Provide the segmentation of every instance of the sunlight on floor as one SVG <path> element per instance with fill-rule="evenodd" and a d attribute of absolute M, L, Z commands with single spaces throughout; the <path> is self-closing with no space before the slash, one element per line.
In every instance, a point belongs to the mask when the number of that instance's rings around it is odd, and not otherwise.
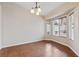
<path fill-rule="evenodd" d="M 45 50 L 46 48 L 45 52 L 45 56 L 51 56 L 52 52 L 51 53 L 52 49 L 52 45 L 48 43 L 48 44 L 45 45 Z"/>
<path fill-rule="evenodd" d="M 48 43 L 48 44 L 45 45 L 45 56 L 50 57 L 51 56 L 55 56 L 53 57 L 57 56 L 64 56 L 64 54 L 67 56 L 64 52 L 61 51 L 57 48 L 53 46 L 52 48 L 52 45 Z M 61 55 L 59 55 L 59 54 L 60 54 Z"/>

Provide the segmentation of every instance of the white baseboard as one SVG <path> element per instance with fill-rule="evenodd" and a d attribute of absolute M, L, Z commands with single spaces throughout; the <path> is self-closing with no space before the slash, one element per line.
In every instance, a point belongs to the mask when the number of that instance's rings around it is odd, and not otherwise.
<path fill-rule="evenodd" d="M 54 40 L 50 39 L 45 39 L 48 40 L 49 40 L 59 43 L 68 47 L 78 56 L 79 56 L 79 55 L 72 47 L 67 44 Z"/>
<path fill-rule="evenodd" d="M 35 40 L 33 41 L 25 42 L 16 44 L 10 45 L 2 46 L 1 49 L 4 48 L 15 46 L 25 44 L 36 42 L 41 40 Z"/>
<path fill-rule="evenodd" d="M 23 44 L 32 43 L 37 41 L 41 41 L 39 40 L 34 40 L 36 41 L 32 41 L 21 43 L 16 44 L 7 46 L 0 47 L 0 49 L 10 47 Z M 57 42 L 61 44 L 69 47 L 72 51 L 76 53 L 77 56 L 79 56 L 79 55 L 72 47 L 67 44 L 54 40 L 50 39 L 49 40 Z M 46 40 L 48 40 L 47 38 Z"/>
<path fill-rule="evenodd" d="M 78 57 L 79 55 L 71 46 L 68 46 Z"/>
<path fill-rule="evenodd" d="M 44 40 L 49 40 L 59 43 L 63 45 L 67 46 L 69 45 L 62 42 L 55 40 L 50 39 L 46 39 Z"/>

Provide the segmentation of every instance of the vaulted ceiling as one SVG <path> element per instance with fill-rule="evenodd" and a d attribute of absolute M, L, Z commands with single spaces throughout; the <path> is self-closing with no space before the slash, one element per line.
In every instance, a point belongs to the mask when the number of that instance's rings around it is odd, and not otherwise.
<path fill-rule="evenodd" d="M 63 2 L 41 2 L 39 3 L 42 10 L 41 15 L 41 16 L 45 16 L 46 15 L 53 10 L 58 7 L 62 5 L 63 4 L 65 3 Z M 29 10 L 30 13 L 31 8 L 35 6 L 35 2 L 17 2 L 15 3 L 26 9 Z"/>

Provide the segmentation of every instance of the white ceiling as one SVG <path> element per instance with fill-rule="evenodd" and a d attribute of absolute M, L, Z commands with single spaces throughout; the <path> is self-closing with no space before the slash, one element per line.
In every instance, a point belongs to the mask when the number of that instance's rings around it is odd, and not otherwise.
<path fill-rule="evenodd" d="M 41 15 L 43 16 L 47 15 L 50 11 L 60 6 L 61 5 L 65 3 L 63 2 L 41 2 L 39 3 L 42 10 Z M 15 4 L 17 4 L 25 8 L 26 9 L 28 9 L 30 13 L 31 8 L 35 6 L 35 2 L 18 2 Z"/>

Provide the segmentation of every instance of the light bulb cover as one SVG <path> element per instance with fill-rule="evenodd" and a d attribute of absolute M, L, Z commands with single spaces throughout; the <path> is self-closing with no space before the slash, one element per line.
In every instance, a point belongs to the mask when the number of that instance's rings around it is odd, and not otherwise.
<path fill-rule="evenodd" d="M 37 12 L 36 11 L 36 15 L 39 15 L 41 13 Z"/>
<path fill-rule="evenodd" d="M 39 13 L 40 11 L 41 13 L 41 8 L 40 7 L 37 9 Z"/>
<path fill-rule="evenodd" d="M 33 8 L 32 8 L 30 12 L 33 13 L 35 12 Z"/>

